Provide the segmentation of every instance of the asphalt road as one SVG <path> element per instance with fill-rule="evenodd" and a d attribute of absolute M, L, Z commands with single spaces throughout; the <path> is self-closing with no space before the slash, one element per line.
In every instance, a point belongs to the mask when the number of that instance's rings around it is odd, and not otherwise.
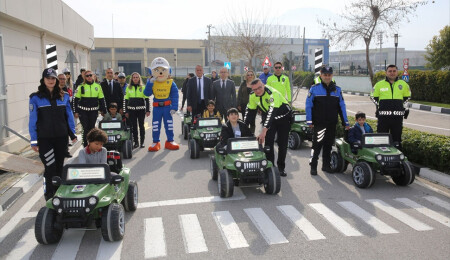
<path fill-rule="evenodd" d="M 126 229 L 123 241 L 114 243 L 106 243 L 102 239 L 100 230 L 67 230 L 60 243 L 53 245 L 38 245 L 34 236 L 34 224 L 36 213 L 44 204 L 41 182 L 37 184 L 0 217 L 0 259 L 142 259 L 146 258 L 169 259 L 447 259 L 450 254 L 450 190 L 418 179 L 410 186 L 398 187 L 388 177 L 378 176 L 375 185 L 369 189 L 359 189 L 354 186 L 351 177 L 351 167 L 343 174 L 327 174 L 319 171 L 318 176 L 310 176 L 308 162 L 311 143 L 305 142 L 300 150 L 288 150 L 287 167 L 288 177 L 282 179 L 281 192 L 277 195 L 266 195 L 261 187 L 237 188 L 231 201 L 218 198 L 217 182 L 211 180 L 209 169 L 209 152 L 201 153 L 200 158 L 195 160 L 189 159 L 187 141 L 182 140 L 179 115 L 175 116 L 176 138 L 182 145 L 179 151 L 162 150 L 151 154 L 145 149 L 134 150 L 133 159 L 123 161 L 132 171 L 132 179 L 138 181 L 140 206 L 134 213 L 126 213 Z M 350 111 L 358 107 L 351 108 L 352 97 L 346 97 Z M 146 145 L 151 143 L 148 129 Z M 356 102 L 361 97 L 353 97 Z"/>

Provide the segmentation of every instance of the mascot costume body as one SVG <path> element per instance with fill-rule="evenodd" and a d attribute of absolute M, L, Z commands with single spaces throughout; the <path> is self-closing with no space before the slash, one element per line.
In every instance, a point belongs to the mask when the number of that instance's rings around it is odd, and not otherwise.
<path fill-rule="evenodd" d="M 153 152 L 157 151 L 161 148 L 160 141 L 160 133 L 162 121 L 164 120 L 164 126 L 167 137 L 165 144 L 165 148 L 171 150 L 178 150 L 179 146 L 174 140 L 173 127 L 174 129 L 172 116 L 178 109 L 178 101 L 179 97 L 178 93 L 178 89 L 175 83 L 172 79 L 168 79 L 170 73 L 170 69 L 168 61 L 162 57 L 158 57 L 152 61 L 150 69 L 153 77 L 150 81 L 147 82 L 144 92 L 144 95 L 149 96 L 154 95 L 153 104 L 152 134 L 153 142 L 147 151 Z"/>

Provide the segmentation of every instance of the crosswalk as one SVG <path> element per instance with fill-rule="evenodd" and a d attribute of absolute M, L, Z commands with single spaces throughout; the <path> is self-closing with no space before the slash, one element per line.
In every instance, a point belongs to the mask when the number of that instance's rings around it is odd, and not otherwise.
<path fill-rule="evenodd" d="M 386 235 L 400 233 L 406 230 L 421 232 L 450 228 L 449 208 L 448 202 L 433 196 L 427 196 L 417 201 L 426 200 L 433 203 L 435 208 L 439 208 L 440 212 L 426 207 L 419 203 L 408 198 L 396 198 L 391 201 L 385 201 L 378 199 L 369 199 L 356 202 L 348 201 L 338 201 L 336 206 L 332 203 L 312 203 L 305 205 L 301 212 L 292 205 L 284 205 L 276 206 L 276 210 L 286 219 L 274 218 L 270 208 L 243 208 L 244 214 L 239 214 L 241 222 L 237 222 L 230 211 L 212 211 L 210 216 L 217 225 L 217 229 L 211 228 L 205 229 L 205 215 L 189 214 L 184 214 L 172 217 L 178 218 L 179 226 L 179 232 L 182 236 L 186 255 L 212 251 L 216 248 L 225 246 L 229 250 L 241 248 L 248 248 L 254 245 L 249 239 L 254 239 L 255 234 L 247 234 L 245 232 L 255 233 L 262 238 L 268 246 L 286 244 L 291 242 L 279 228 L 285 220 L 298 230 L 306 241 L 330 239 L 325 236 L 327 228 L 323 226 L 316 227 L 303 214 L 306 207 L 312 209 L 308 216 L 311 220 L 315 214 L 323 219 L 343 237 L 364 237 L 361 226 L 354 227 L 355 223 L 349 220 L 353 217 L 380 234 Z M 110 243 L 102 240 L 98 246 L 96 259 L 115 259 L 126 258 L 124 242 L 128 239 L 133 239 L 133 243 L 142 243 L 144 257 L 148 259 L 170 257 L 168 249 L 169 240 L 166 234 L 176 232 L 172 230 L 164 230 L 168 220 L 161 217 L 144 218 L 144 231 L 140 239 L 139 234 L 125 235 L 124 241 Z M 53 253 L 52 259 L 76 259 L 78 251 L 82 250 L 82 241 L 87 231 L 81 230 L 66 230 L 62 238 Z M 7 255 L 6 259 L 29 259 L 36 247 L 40 246 L 35 239 L 33 229 L 29 229 L 18 241 L 13 250 Z M 209 242 L 205 238 L 207 232 L 213 232 L 223 239 L 224 244 Z M 430 219 L 431 226 L 412 216 L 410 212 L 416 212 Z M 382 220 L 383 216 L 392 222 L 392 218 L 398 220 L 396 228 Z M 247 218 L 244 222 L 255 228 L 243 228 L 242 217 Z M 345 215 L 340 211 L 333 211 L 337 206 L 350 213 Z M 384 212 L 375 216 L 373 212 Z M 393 205 L 398 205 L 396 209 Z"/>

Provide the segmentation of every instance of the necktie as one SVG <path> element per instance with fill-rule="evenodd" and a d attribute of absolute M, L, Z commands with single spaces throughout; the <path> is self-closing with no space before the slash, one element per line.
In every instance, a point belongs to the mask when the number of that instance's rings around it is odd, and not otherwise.
<path fill-rule="evenodd" d="M 222 80 L 221 88 L 223 88 L 225 84 L 225 82 L 226 81 Z"/>

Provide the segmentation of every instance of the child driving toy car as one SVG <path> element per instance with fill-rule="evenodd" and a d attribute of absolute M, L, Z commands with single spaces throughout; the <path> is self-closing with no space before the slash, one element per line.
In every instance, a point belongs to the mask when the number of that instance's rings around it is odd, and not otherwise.
<path fill-rule="evenodd" d="M 108 121 L 116 120 L 117 121 L 121 121 L 122 119 L 122 117 L 120 113 L 116 113 L 118 112 L 117 110 L 118 106 L 117 103 L 113 102 L 111 102 L 108 108 L 108 110 L 109 112 L 105 114 L 103 120 Z"/>
<path fill-rule="evenodd" d="M 216 147 L 216 148 L 220 147 L 224 147 L 227 145 L 227 141 L 229 138 L 246 137 L 253 137 L 253 135 L 250 130 L 245 123 L 240 120 L 239 119 L 239 113 L 237 109 L 235 108 L 230 108 L 227 112 L 227 117 L 228 121 L 222 126 L 222 130 L 220 136 L 220 141 Z"/>
<path fill-rule="evenodd" d="M 87 135 L 88 145 L 83 149 L 79 152 L 78 161 L 79 164 L 107 164 L 107 149 L 103 146 L 107 141 L 107 137 L 106 133 L 102 130 L 98 128 L 92 128 Z"/>
<path fill-rule="evenodd" d="M 215 109 L 215 101 L 211 100 L 209 100 L 207 104 L 207 109 L 205 109 L 202 115 L 203 118 L 208 118 L 212 117 L 221 118 L 221 116 L 219 112 Z"/>
<path fill-rule="evenodd" d="M 348 140 L 350 144 L 359 143 L 361 142 L 361 138 L 363 134 L 368 133 L 373 133 L 373 129 L 372 128 L 369 124 L 365 122 L 366 120 L 366 116 L 364 112 L 358 111 L 355 115 L 356 122 L 354 126 L 349 129 L 348 138 Z M 356 154 L 357 150 L 352 146 L 352 152 Z"/>

